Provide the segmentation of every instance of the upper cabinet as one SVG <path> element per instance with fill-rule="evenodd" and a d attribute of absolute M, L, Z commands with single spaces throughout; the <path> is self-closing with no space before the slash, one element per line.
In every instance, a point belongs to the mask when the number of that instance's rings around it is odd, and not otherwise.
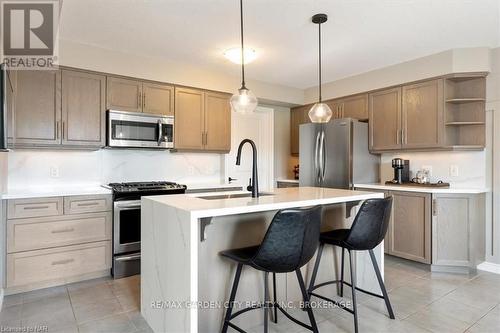
<path fill-rule="evenodd" d="M 364 121 L 368 120 L 368 94 L 360 94 L 344 98 L 332 100 L 326 102 L 330 107 L 333 113 L 333 118 L 352 118 Z"/>
<path fill-rule="evenodd" d="M 226 151 L 230 151 L 231 119 L 231 115 L 229 101 L 229 95 L 188 88 L 175 88 L 175 137 L 174 144 L 175 148 L 179 150 Z"/>
<path fill-rule="evenodd" d="M 142 96 L 142 81 L 127 79 L 107 76 L 107 109 L 135 112 L 141 112 L 143 103 Z"/>
<path fill-rule="evenodd" d="M 17 71 L 17 82 L 14 90 L 15 110 L 13 117 L 12 138 L 10 143 L 17 145 L 35 145 L 52 146 L 61 144 L 61 71 L 43 70 L 36 71 L 27 70 Z"/>
<path fill-rule="evenodd" d="M 229 102 L 229 98 L 227 94 L 216 93 L 212 92 L 205 92 L 205 149 L 219 151 L 229 151 L 231 148 L 231 108 Z"/>
<path fill-rule="evenodd" d="M 94 146 L 101 147 L 105 145 L 105 105 L 106 77 L 103 75 L 92 74 L 78 71 L 62 70 L 62 143 L 65 145 L 71 145 Z"/>
<path fill-rule="evenodd" d="M 403 86 L 402 107 L 402 147 L 407 149 L 418 148 L 432 148 L 442 146 L 443 108 L 443 79 L 438 79 L 415 84 Z"/>
<path fill-rule="evenodd" d="M 369 96 L 369 146 L 371 151 L 389 150 L 401 148 L 401 88 L 397 87 L 372 93 Z"/>
<path fill-rule="evenodd" d="M 302 124 L 309 123 L 310 121 L 308 113 L 312 105 L 307 105 L 291 109 L 290 125 L 291 147 L 291 155 L 299 155 L 299 126 Z"/>
<path fill-rule="evenodd" d="M 142 112 L 162 115 L 173 116 L 174 112 L 174 88 L 170 85 L 154 83 L 144 81 L 107 76 L 107 109 L 135 112 Z"/>
<path fill-rule="evenodd" d="M 14 147 L 53 147 L 64 146 L 98 148 L 105 145 L 105 76 L 78 71 L 64 70 L 60 71 L 17 71 L 16 76 L 16 83 L 14 87 L 14 101 L 15 105 L 11 117 L 13 125 L 10 131 L 9 146 Z"/>
<path fill-rule="evenodd" d="M 170 116 L 174 116 L 174 88 L 171 86 L 162 84 L 148 83 L 144 82 L 143 85 L 143 112 L 146 113 L 162 115 Z"/>

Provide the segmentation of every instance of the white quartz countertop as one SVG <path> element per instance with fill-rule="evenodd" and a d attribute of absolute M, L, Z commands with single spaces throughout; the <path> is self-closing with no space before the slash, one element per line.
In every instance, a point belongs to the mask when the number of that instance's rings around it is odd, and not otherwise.
<path fill-rule="evenodd" d="M 214 189 L 212 190 L 223 189 L 230 189 L 232 188 L 237 189 L 241 189 L 243 185 L 224 183 L 185 183 L 179 182 L 182 184 L 186 185 L 188 191 L 209 190 Z"/>
<path fill-rule="evenodd" d="M 198 218 L 232 215 L 250 213 L 306 206 L 323 205 L 350 202 L 383 197 L 382 193 L 311 187 L 296 187 L 292 188 L 274 189 L 271 193 L 274 195 L 261 196 L 257 198 L 248 197 L 210 200 L 203 199 L 203 197 L 216 196 L 223 194 L 233 194 L 250 193 L 245 191 L 190 194 L 167 195 L 163 196 L 143 197 L 142 200 L 150 200 L 167 205 L 176 209 L 185 211 L 190 213 L 191 217 Z"/>
<path fill-rule="evenodd" d="M 1 199 L 22 199 L 42 197 L 76 196 L 77 195 L 87 195 L 112 194 L 111 190 L 98 185 L 88 185 L 57 186 L 42 186 L 19 188 L 13 188 L 6 190 L 8 192 L 1 195 Z"/>
<path fill-rule="evenodd" d="M 398 191 L 417 192 L 421 193 L 450 194 L 477 194 L 486 193 L 490 191 L 489 189 L 485 188 L 464 188 L 452 186 L 449 188 L 427 187 L 414 186 L 394 185 L 390 185 L 377 183 L 375 184 L 357 184 L 353 185 L 357 188 L 383 190 Z"/>

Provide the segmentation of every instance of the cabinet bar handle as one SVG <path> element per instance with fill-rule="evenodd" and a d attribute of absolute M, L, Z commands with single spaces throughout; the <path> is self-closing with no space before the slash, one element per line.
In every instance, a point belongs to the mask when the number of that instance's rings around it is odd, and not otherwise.
<path fill-rule="evenodd" d="M 435 218 L 437 215 L 437 201 L 438 200 L 434 199 L 432 201 L 432 214 Z"/>
<path fill-rule="evenodd" d="M 62 125 L 62 139 L 65 139 L 65 126 L 66 128 L 65 123 L 63 120 Z"/>
<path fill-rule="evenodd" d="M 48 209 L 51 207 L 47 205 L 43 205 L 45 206 L 31 206 L 23 207 L 24 210 L 33 210 L 44 209 Z"/>
<path fill-rule="evenodd" d="M 94 206 L 100 204 L 97 202 L 89 202 L 87 203 L 77 203 L 77 206 L 82 207 Z"/>
<path fill-rule="evenodd" d="M 56 124 L 56 139 L 59 139 L 60 137 L 60 121 L 57 121 Z"/>
<path fill-rule="evenodd" d="M 396 144 L 400 144 L 400 131 L 398 128 L 397 133 L 397 140 Z"/>
<path fill-rule="evenodd" d="M 141 108 L 142 99 L 142 95 L 139 91 L 138 98 L 138 108 Z"/>
<path fill-rule="evenodd" d="M 52 230 L 51 233 L 56 234 L 56 233 L 60 233 L 73 232 L 74 230 L 74 228 L 67 228 L 63 229 L 60 229 Z"/>
<path fill-rule="evenodd" d="M 142 99 L 143 97 L 143 107 L 145 110 L 146 106 L 146 103 L 145 105 L 146 101 L 146 94 L 144 91 L 143 95 Z"/>
<path fill-rule="evenodd" d="M 61 260 L 52 262 L 51 265 L 62 265 L 70 263 L 76 261 L 73 259 L 64 259 L 66 260 Z"/>

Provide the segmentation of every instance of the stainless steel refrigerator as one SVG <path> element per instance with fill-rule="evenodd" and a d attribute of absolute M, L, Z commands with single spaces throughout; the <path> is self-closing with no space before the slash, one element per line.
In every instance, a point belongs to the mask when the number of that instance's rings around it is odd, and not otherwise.
<path fill-rule="evenodd" d="M 300 125 L 299 134 L 299 161 L 300 165 L 299 174 L 299 186 L 311 186 L 335 188 L 353 189 L 355 183 L 373 183 L 379 181 L 380 159 L 379 155 L 370 154 L 368 148 L 368 124 L 349 118 L 331 120 L 328 124 L 316 124 L 312 123 Z"/>

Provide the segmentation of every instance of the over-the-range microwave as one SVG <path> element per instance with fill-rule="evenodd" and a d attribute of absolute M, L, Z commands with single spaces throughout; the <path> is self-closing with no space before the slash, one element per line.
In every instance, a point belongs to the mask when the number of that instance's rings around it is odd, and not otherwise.
<path fill-rule="evenodd" d="M 159 115 L 134 112 L 129 112 L 113 110 L 107 110 L 107 146 L 119 148 L 139 148 L 162 149 L 167 149 L 174 148 L 174 117 Z"/>

